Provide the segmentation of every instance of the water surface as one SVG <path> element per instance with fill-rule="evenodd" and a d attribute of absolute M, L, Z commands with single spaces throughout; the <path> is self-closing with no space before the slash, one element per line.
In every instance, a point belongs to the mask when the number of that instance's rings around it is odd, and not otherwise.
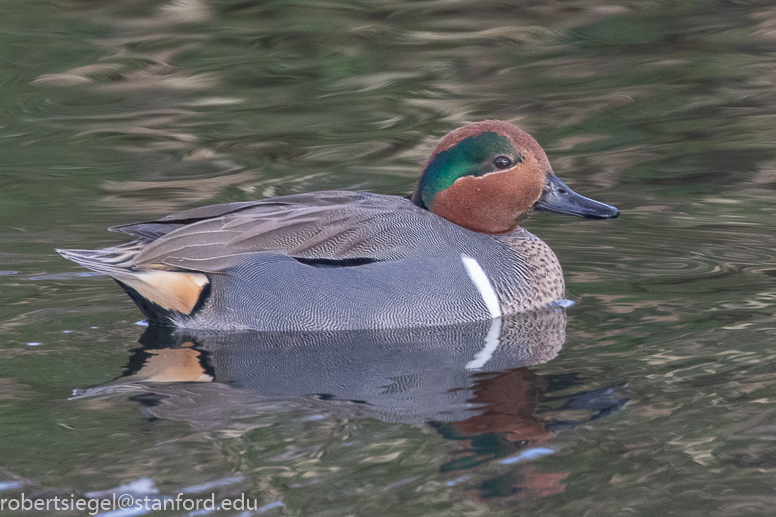
<path fill-rule="evenodd" d="M 253 514 L 282 515 L 673 515 L 768 515 L 776 504 L 773 487 L 776 452 L 774 186 L 776 182 L 776 10 L 767 2 L 541 2 L 518 6 L 496 2 L 387 2 L 30 1 L 5 1 L 0 22 L 0 393 L 0 498 L 101 497 L 124 484 L 140 495 L 255 499 L 260 507 Z M 579 193 L 620 207 L 623 216 L 613 221 L 588 221 L 540 213 L 524 225 L 552 246 L 563 266 L 572 307 L 501 327 L 446 328 L 389 335 L 166 336 L 136 325 L 142 314 L 113 282 L 60 259 L 53 248 L 96 248 L 124 241 L 104 229 L 199 205 L 337 188 L 405 195 L 437 139 L 456 126 L 486 118 L 510 119 L 543 144 L 558 175 Z M 500 348 L 479 357 L 495 334 Z"/>

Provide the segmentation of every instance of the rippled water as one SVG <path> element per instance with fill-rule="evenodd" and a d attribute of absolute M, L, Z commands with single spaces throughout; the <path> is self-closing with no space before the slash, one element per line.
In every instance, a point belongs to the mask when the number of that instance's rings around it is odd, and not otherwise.
<path fill-rule="evenodd" d="M 776 178 L 776 8 L 764 1 L 605 2 L 385 2 L 33 1 L 9 0 L 0 17 L 0 399 L 0 499 L 69 497 L 87 502 L 125 492 L 138 497 L 239 498 L 242 494 L 257 503 L 253 514 L 282 515 L 671 515 L 769 515 L 776 504 L 772 480 L 776 462 L 776 373 L 774 190 Z M 155 218 L 186 207 L 335 188 L 405 195 L 438 137 L 467 121 L 504 118 L 530 131 L 546 149 L 557 174 L 578 192 L 620 207 L 623 216 L 613 221 L 586 221 L 539 213 L 524 225 L 552 246 L 563 266 L 572 307 L 490 325 L 386 333 L 169 335 L 136 325 L 142 314 L 111 280 L 81 270 L 56 255 L 53 248 L 95 248 L 124 241 L 107 226 Z M 55 516 L 83 512 L 41 511 Z"/>

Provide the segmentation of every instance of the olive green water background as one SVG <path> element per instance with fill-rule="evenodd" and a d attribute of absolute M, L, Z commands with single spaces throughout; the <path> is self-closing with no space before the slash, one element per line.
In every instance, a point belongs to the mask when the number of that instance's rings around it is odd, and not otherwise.
<path fill-rule="evenodd" d="M 173 498 L 179 491 L 258 499 L 256 514 L 308 516 L 542 515 L 663 515 L 702 516 L 771 515 L 776 507 L 776 238 L 774 231 L 776 172 L 776 7 L 765 1 L 542 2 L 446 1 L 62 1 L 8 0 L 0 4 L 0 498 L 81 496 L 140 481 Z M 520 372 L 540 434 L 492 431 L 464 440 L 442 424 L 400 422 L 361 410 L 357 400 L 326 407 L 322 395 L 279 399 L 220 383 L 169 383 L 150 388 L 99 390 L 141 367 L 153 354 L 139 349 L 141 313 L 108 277 L 91 275 L 55 254 L 54 248 L 96 248 L 125 241 L 106 227 L 153 218 L 193 206 L 336 188 L 406 195 L 435 142 L 450 129 L 484 118 L 508 119 L 530 132 L 543 145 L 558 176 L 579 193 L 620 207 L 617 221 L 591 221 L 540 213 L 523 224 L 552 247 L 564 269 L 570 299 L 565 344 L 555 359 Z M 190 400 L 168 410 L 158 410 L 164 400 Z M 509 417 L 509 406 L 492 409 Z M 184 510 L 152 514 L 188 515 Z"/>

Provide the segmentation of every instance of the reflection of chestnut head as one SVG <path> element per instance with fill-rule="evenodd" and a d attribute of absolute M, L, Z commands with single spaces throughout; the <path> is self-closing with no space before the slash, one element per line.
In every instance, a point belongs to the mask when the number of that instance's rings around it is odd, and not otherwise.
<path fill-rule="evenodd" d="M 473 397 L 468 401 L 482 406 L 481 413 L 454 424 L 462 434 L 470 436 L 487 433 L 499 433 L 512 442 L 526 442 L 532 444 L 542 443 L 554 435 L 537 415 L 537 403 L 542 390 L 541 379 L 530 369 L 524 367 L 502 372 L 477 376 L 471 390 Z"/>

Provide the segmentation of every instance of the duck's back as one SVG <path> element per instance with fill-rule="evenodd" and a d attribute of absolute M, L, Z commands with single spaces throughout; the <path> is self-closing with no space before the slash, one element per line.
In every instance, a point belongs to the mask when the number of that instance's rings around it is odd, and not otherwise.
<path fill-rule="evenodd" d="M 63 254 L 87 267 L 110 274 L 124 286 L 151 320 L 193 328 L 270 330 L 392 328 L 449 324 L 486 319 L 545 306 L 563 297 L 563 277 L 555 255 L 542 241 L 520 228 L 505 236 L 493 236 L 466 230 L 419 207 L 404 198 L 364 193 L 332 191 L 280 197 L 261 201 L 217 205 L 189 210 L 152 222 L 125 226 L 118 229 L 137 238 L 133 243 L 93 252 L 67 251 Z M 127 278 L 163 270 L 198 275 L 196 283 L 202 287 L 201 297 L 189 312 L 161 310 L 128 287 Z"/>

